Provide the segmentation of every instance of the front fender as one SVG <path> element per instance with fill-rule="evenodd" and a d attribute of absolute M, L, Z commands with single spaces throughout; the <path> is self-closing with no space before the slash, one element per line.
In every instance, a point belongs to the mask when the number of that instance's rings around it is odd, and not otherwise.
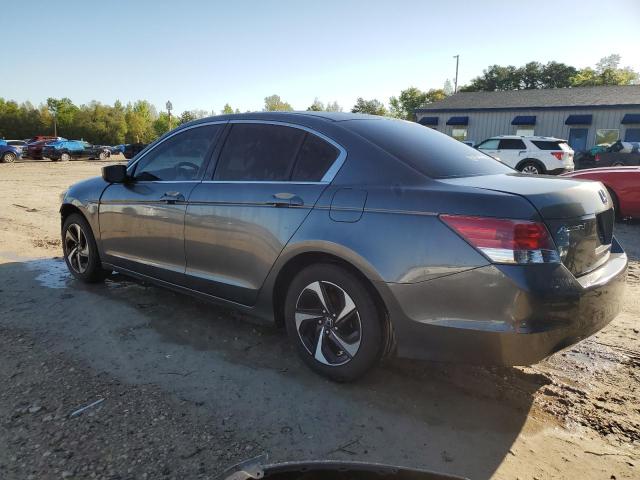
<path fill-rule="evenodd" d="M 102 195 L 105 190 L 110 184 L 99 177 L 95 177 L 77 183 L 73 185 L 63 194 L 60 209 L 61 221 L 69 206 L 74 207 L 80 211 L 87 220 L 91 228 L 98 247 L 99 252 L 102 256 L 102 248 L 100 239 L 99 216 L 99 202 Z"/>

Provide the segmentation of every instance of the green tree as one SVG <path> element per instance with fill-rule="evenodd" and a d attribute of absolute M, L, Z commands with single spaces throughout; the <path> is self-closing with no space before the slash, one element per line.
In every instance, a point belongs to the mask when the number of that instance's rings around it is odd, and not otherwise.
<path fill-rule="evenodd" d="M 552 61 L 544 65 L 540 74 L 541 82 L 541 88 L 565 88 L 572 85 L 572 77 L 576 75 L 577 69 L 574 67 L 558 62 Z"/>
<path fill-rule="evenodd" d="M 342 112 L 343 110 L 341 106 L 336 102 L 338 101 L 328 102 L 325 109 L 329 112 Z"/>
<path fill-rule="evenodd" d="M 382 116 L 387 115 L 387 111 L 383 103 L 376 99 L 366 100 L 361 97 L 359 97 L 356 102 L 356 103 L 352 109 L 352 113 L 362 113 Z"/>
<path fill-rule="evenodd" d="M 444 89 L 434 89 L 424 92 L 415 87 L 410 87 L 400 92 L 399 97 L 391 97 L 389 101 L 391 115 L 397 118 L 408 120 L 415 121 L 415 110 L 426 104 L 432 103 L 444 99 L 446 96 Z"/>
<path fill-rule="evenodd" d="M 263 111 L 293 111 L 293 109 L 289 103 L 283 101 L 279 96 L 275 94 L 264 98 L 265 102 Z"/>
<path fill-rule="evenodd" d="M 311 105 L 307 109 L 307 111 L 325 111 L 325 107 L 323 103 L 316 97 Z"/>
<path fill-rule="evenodd" d="M 235 113 L 234 112 L 233 108 L 231 107 L 229 103 L 226 103 L 223 108 L 222 112 L 221 113 L 226 115 L 231 114 Z"/>
<path fill-rule="evenodd" d="M 595 69 L 587 67 L 579 71 L 572 79 L 573 86 L 587 86 L 610 85 L 626 85 L 636 83 L 640 77 L 639 74 L 629 67 L 619 68 L 621 57 L 617 53 L 601 58 L 596 64 Z"/>

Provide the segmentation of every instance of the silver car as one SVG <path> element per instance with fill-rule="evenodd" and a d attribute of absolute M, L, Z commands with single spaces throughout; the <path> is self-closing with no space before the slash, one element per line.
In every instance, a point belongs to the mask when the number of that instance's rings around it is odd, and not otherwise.
<path fill-rule="evenodd" d="M 611 198 L 600 183 L 520 174 L 482 153 L 444 135 L 411 122 L 355 114 L 312 112 L 290 113 L 266 112 L 206 118 L 180 126 L 144 149 L 126 165 L 105 166 L 102 176 L 74 184 L 63 197 L 61 213 L 64 256 L 72 275 L 85 282 L 98 282 L 114 271 L 205 299 L 228 305 L 285 326 L 302 359 L 315 371 L 341 382 L 358 378 L 386 355 L 502 365 L 531 364 L 598 331 L 619 313 L 628 259 L 613 235 L 614 213 Z"/>

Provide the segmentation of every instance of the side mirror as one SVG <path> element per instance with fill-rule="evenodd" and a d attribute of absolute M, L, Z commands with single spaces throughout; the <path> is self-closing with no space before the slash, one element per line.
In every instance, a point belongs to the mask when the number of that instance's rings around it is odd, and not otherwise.
<path fill-rule="evenodd" d="M 127 179 L 127 171 L 125 165 L 110 165 L 108 166 L 102 167 L 102 177 L 106 182 L 111 183 L 124 183 Z"/>

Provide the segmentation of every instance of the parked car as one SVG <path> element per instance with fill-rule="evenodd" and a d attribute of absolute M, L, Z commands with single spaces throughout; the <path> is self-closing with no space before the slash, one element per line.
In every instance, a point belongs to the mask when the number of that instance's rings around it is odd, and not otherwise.
<path fill-rule="evenodd" d="M 616 166 L 635 166 L 640 165 L 640 143 L 636 142 L 623 142 L 619 140 L 618 141 L 605 147 L 601 146 L 594 147 L 587 152 L 582 153 L 580 156 L 576 156 L 576 164 L 579 169 L 585 169 Z"/>
<path fill-rule="evenodd" d="M 122 152 L 126 159 L 132 159 L 145 148 L 147 147 L 147 144 L 141 143 L 136 143 L 132 144 L 126 144 L 122 146 Z"/>
<path fill-rule="evenodd" d="M 476 148 L 515 169 L 524 173 L 533 174 L 548 174 L 553 175 L 575 170 L 573 160 L 574 152 L 565 140 L 551 137 L 504 135 L 490 138 L 478 144 Z"/>
<path fill-rule="evenodd" d="M 43 147 L 48 143 L 57 141 L 66 140 L 61 138 L 57 138 L 53 139 L 45 139 L 33 142 L 27 144 L 26 150 L 23 154 L 24 158 L 39 159 L 43 159 Z"/>
<path fill-rule="evenodd" d="M 10 140 L 6 140 L 6 144 L 13 146 L 19 149 L 21 152 L 26 149 L 26 145 L 27 145 L 26 141 L 22 140 L 18 140 L 8 139 Z"/>
<path fill-rule="evenodd" d="M 109 147 L 98 145 L 93 145 L 88 142 L 80 140 L 57 140 L 59 141 L 48 142 L 43 148 L 42 153 L 43 157 L 51 159 L 53 161 L 67 161 L 73 158 L 77 159 L 81 158 L 94 159 L 98 159 L 102 160 L 108 158 L 111 154 Z"/>
<path fill-rule="evenodd" d="M 22 150 L 16 146 L 10 145 L 7 142 L 0 140 L 0 163 L 12 163 L 21 158 L 22 154 Z"/>
<path fill-rule="evenodd" d="M 36 135 L 24 141 L 28 144 L 42 141 L 46 141 L 57 140 L 61 138 L 61 137 L 52 136 L 44 135 Z"/>
<path fill-rule="evenodd" d="M 640 219 L 640 167 L 618 167 L 600 168 L 580 170 L 563 175 L 565 176 L 577 179 L 586 179 L 599 181 L 606 187 L 614 204 L 616 215 L 618 219 Z"/>
<path fill-rule="evenodd" d="M 61 208 L 63 253 L 69 270 L 79 281 L 98 282 L 113 270 L 284 324 L 300 356 L 315 371 L 339 381 L 357 379 L 386 355 L 464 362 L 515 365 L 531 364 L 592 334 L 612 320 L 621 309 L 628 259 L 613 235 L 614 213 L 609 195 L 600 183 L 522 174 L 445 135 L 412 122 L 358 114 L 317 112 L 308 113 L 262 112 L 206 118 L 185 124 L 159 139 L 127 165 L 104 166 L 101 176 L 72 185 L 63 196 Z"/>

